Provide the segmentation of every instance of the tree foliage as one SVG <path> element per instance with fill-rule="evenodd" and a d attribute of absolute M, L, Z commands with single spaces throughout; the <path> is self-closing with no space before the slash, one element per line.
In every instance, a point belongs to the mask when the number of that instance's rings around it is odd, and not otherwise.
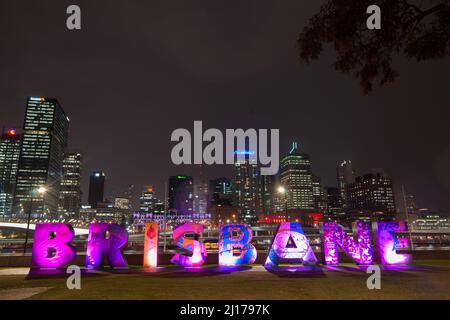
<path fill-rule="evenodd" d="M 394 81 L 399 74 L 392 66 L 393 55 L 401 55 L 421 61 L 431 59 L 443 58 L 450 55 L 450 11 L 449 0 L 328 0 L 312 18 L 300 34 L 298 39 L 299 49 L 299 58 L 302 63 L 308 63 L 319 58 L 326 44 L 331 44 L 337 53 L 337 57 L 334 65 L 335 70 L 348 74 L 354 74 L 359 81 L 364 93 L 370 92 L 376 83 L 381 86 Z M 366 25 L 366 20 L 370 15 L 366 13 L 367 7 L 374 4 L 378 5 L 381 10 L 381 30 L 369 30 Z"/>

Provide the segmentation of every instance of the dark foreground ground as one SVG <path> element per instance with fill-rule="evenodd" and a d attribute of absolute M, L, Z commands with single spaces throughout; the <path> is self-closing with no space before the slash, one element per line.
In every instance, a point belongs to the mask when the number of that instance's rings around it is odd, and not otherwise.
<path fill-rule="evenodd" d="M 260 266 L 255 266 L 238 269 L 220 269 L 216 266 L 206 266 L 201 268 L 181 269 L 175 267 L 159 268 L 155 273 L 136 269 L 111 273 L 107 272 L 83 275 L 81 279 L 81 290 L 69 290 L 66 285 L 66 277 L 50 278 L 35 277 L 31 279 L 27 278 L 28 268 L 0 268 L 0 299 L 165 299 L 311 299 L 450 299 L 450 260 L 416 261 L 414 266 L 400 269 L 381 271 L 381 290 L 368 290 L 366 283 L 369 274 L 352 264 L 347 264 L 336 267 L 318 267 L 313 270 L 307 270 L 303 267 L 282 267 L 275 271 L 269 271 Z"/>

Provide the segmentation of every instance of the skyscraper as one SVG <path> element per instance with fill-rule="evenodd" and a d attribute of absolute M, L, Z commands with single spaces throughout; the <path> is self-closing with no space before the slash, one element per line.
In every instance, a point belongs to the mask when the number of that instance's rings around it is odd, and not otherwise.
<path fill-rule="evenodd" d="M 154 192 L 154 189 L 152 185 L 146 185 L 148 186 L 144 186 L 142 193 L 139 199 L 139 210 L 140 212 L 153 213 L 155 212 L 156 206 L 159 201 L 156 196 Z"/>
<path fill-rule="evenodd" d="M 312 176 L 310 159 L 309 155 L 299 152 L 297 143 L 294 142 L 292 147 L 288 154 L 281 160 L 280 167 L 280 183 L 285 189 L 286 194 L 287 208 L 289 211 L 293 211 L 301 213 L 304 212 L 310 212 L 314 210 L 314 202 Z"/>
<path fill-rule="evenodd" d="M 90 176 L 89 190 L 88 201 L 89 205 L 93 208 L 96 208 L 98 205 L 98 203 L 103 202 L 104 198 L 104 188 L 106 176 L 105 176 L 104 172 L 100 171 L 94 171 Z"/>
<path fill-rule="evenodd" d="M 395 212 L 395 204 L 392 179 L 387 174 L 380 170 L 375 170 L 371 173 L 369 173 L 362 176 L 356 177 L 355 182 L 351 183 L 346 186 L 347 202 L 348 209 L 355 212 L 357 211 L 380 214 L 380 217 L 391 217 Z"/>
<path fill-rule="evenodd" d="M 350 160 L 343 160 L 337 169 L 337 176 L 338 186 L 340 194 L 342 206 L 345 209 L 347 206 L 347 201 L 346 186 L 351 183 L 355 182 L 355 175 L 352 164 Z"/>
<path fill-rule="evenodd" d="M 240 221 L 251 225 L 256 224 L 258 220 L 257 215 L 257 194 L 258 190 L 257 177 L 257 169 L 256 160 L 247 157 L 243 160 L 238 158 L 235 162 L 234 169 L 235 173 L 234 184 L 234 203 L 237 207 Z M 248 151 L 240 151 L 242 152 L 249 153 Z"/>
<path fill-rule="evenodd" d="M 274 206 L 274 201 L 273 196 L 277 181 L 276 180 L 276 175 L 262 175 L 258 172 L 257 185 L 258 183 L 257 190 L 258 188 L 257 199 L 257 210 L 258 218 L 260 215 L 264 216 L 272 213 Z"/>
<path fill-rule="evenodd" d="M 313 198 L 314 200 L 314 210 L 318 212 L 325 212 L 327 208 L 327 197 L 321 184 L 321 178 L 315 175 L 312 175 Z"/>
<path fill-rule="evenodd" d="M 327 212 L 331 214 L 337 214 L 342 213 L 342 201 L 339 188 L 333 187 L 328 187 L 327 189 L 326 187 L 327 199 Z"/>
<path fill-rule="evenodd" d="M 210 181 L 210 191 L 211 205 L 226 205 L 230 206 L 233 202 L 233 184 L 231 180 L 225 177 L 217 178 Z"/>
<path fill-rule="evenodd" d="M 193 209 L 194 213 L 200 214 L 204 214 L 208 212 L 209 192 L 209 188 L 208 181 L 200 177 L 196 177 L 194 180 L 193 191 L 194 192 Z"/>
<path fill-rule="evenodd" d="M 5 129 L 4 127 L 0 141 L 0 217 L 10 216 L 11 212 L 12 202 L 16 180 L 20 150 L 20 136 L 15 129 Z"/>
<path fill-rule="evenodd" d="M 48 214 L 56 214 L 58 207 L 59 199 L 60 183 L 62 176 L 62 165 L 68 138 L 69 119 L 56 99 L 29 97 L 27 102 L 24 125 L 24 131 L 21 145 L 13 206 L 13 213 L 23 217 L 30 209 L 33 217 L 39 217 Z M 45 192 L 37 193 L 38 188 L 45 188 Z"/>
<path fill-rule="evenodd" d="M 61 181 L 60 198 L 60 205 L 64 213 L 70 216 L 76 216 L 78 217 L 81 204 L 81 154 L 77 152 L 69 152 L 71 153 L 66 153 L 63 162 L 63 176 Z"/>
<path fill-rule="evenodd" d="M 194 198 L 193 191 L 193 179 L 191 176 L 181 175 L 171 176 L 169 179 L 168 202 L 168 210 L 181 215 L 188 215 L 193 214 L 193 202 Z"/>

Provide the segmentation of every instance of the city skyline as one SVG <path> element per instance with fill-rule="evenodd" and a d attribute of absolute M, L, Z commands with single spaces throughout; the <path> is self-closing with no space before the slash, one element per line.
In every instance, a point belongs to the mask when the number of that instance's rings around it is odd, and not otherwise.
<path fill-rule="evenodd" d="M 281 159 L 279 171 L 277 174 L 273 175 L 277 179 L 276 184 L 283 187 L 287 187 L 291 184 L 283 179 L 283 168 L 285 161 L 292 161 L 291 157 L 298 157 L 296 156 L 306 157 L 307 165 L 307 172 L 309 172 L 306 181 L 309 181 L 310 195 L 306 199 L 311 202 L 309 207 L 309 211 L 313 210 L 314 211 L 321 212 L 316 202 L 318 201 L 322 201 L 329 188 L 338 188 L 342 200 L 345 199 L 345 185 L 355 181 L 355 178 L 364 179 L 367 175 L 376 174 L 380 174 L 381 171 L 384 176 L 385 174 L 384 170 L 379 168 L 373 168 L 367 172 L 362 173 L 354 170 L 351 160 L 343 160 L 336 168 L 335 184 L 327 185 L 321 183 L 321 175 L 316 175 L 315 171 L 311 169 L 310 155 L 303 152 L 300 148 L 298 142 L 294 141 L 289 149 L 289 151 L 283 154 L 280 150 L 280 159 Z M 89 180 L 88 191 L 86 192 L 81 191 L 81 194 L 77 195 L 80 207 L 87 204 L 91 206 L 91 208 L 96 208 L 95 203 L 103 202 L 103 205 L 107 205 L 107 203 L 114 205 L 114 199 L 120 198 L 126 196 L 127 192 L 126 187 L 122 190 L 107 191 L 106 178 L 107 174 L 101 170 L 95 170 L 87 173 L 90 179 L 86 179 L 86 174 L 78 172 L 77 177 L 75 181 L 82 184 L 87 180 Z M 169 176 L 164 183 L 164 187 L 158 190 L 156 187 L 153 191 L 153 184 L 152 187 L 152 192 L 154 192 L 156 199 L 161 199 L 162 202 L 164 198 L 164 189 L 167 185 L 169 195 L 167 199 L 168 203 L 168 209 L 171 210 L 176 206 L 170 204 L 171 200 L 171 179 L 185 176 L 191 178 L 191 184 L 195 185 L 199 179 L 207 183 L 224 176 L 210 175 L 204 175 L 204 168 L 209 166 L 201 165 L 193 165 L 198 169 L 197 173 L 192 176 L 187 176 L 178 170 L 176 175 Z M 84 166 L 81 157 L 82 152 L 74 152 L 68 148 L 65 152 L 66 156 L 71 157 L 76 156 L 78 157 L 76 170 L 83 172 L 83 168 Z M 396 196 L 394 191 L 395 202 L 393 204 L 394 208 L 397 207 L 397 210 L 388 210 L 391 212 L 396 212 L 401 214 L 403 211 L 405 206 L 403 196 L 404 195 Z M 10 126 L 3 126 L 3 134 L 11 134 L 12 131 L 18 140 L 23 135 L 24 129 Z M 32 104 L 36 101 L 44 104 L 48 103 L 55 104 L 59 106 L 58 100 L 54 98 L 42 98 L 28 97 L 27 101 Z M 89 199 L 95 193 L 91 189 L 96 177 L 102 177 L 101 190 L 99 194 L 94 196 L 99 199 L 93 200 Z M 138 192 L 131 195 L 133 211 L 137 211 L 140 206 L 140 198 L 142 195 Z M 318 200 L 313 200 L 313 189 L 314 179 L 316 179 L 317 187 L 321 189 L 317 191 Z M 253 213 L 256 218 L 257 214 L 257 209 L 262 203 L 257 204 L 256 202 L 261 201 L 256 199 L 250 201 L 255 201 Z M 279 204 L 278 205 L 272 203 L 272 214 L 280 211 Z M 273 191 L 268 190 L 269 194 L 272 193 L 270 197 L 274 197 L 277 186 L 272 185 Z M 60 206 L 67 210 L 66 206 L 62 201 L 64 196 L 61 194 Z M 414 194 L 408 193 L 406 197 L 413 197 L 415 202 L 418 196 Z M 194 214 L 195 201 L 193 197 L 190 211 L 191 209 Z M 296 208 L 292 202 L 294 200 L 289 200 L 290 205 L 289 206 L 290 210 Z M 233 167 L 236 175 L 236 169 L 239 168 L 239 160 Z M 257 173 L 256 168 L 259 170 L 260 166 L 253 163 L 255 174 Z M 231 179 L 237 177 L 230 173 L 227 177 Z M 64 109 L 61 109 L 65 118 L 69 121 L 69 117 L 64 114 Z M 262 191 L 254 189 L 256 190 L 251 191 L 258 194 Z M 346 208 L 345 201 L 342 204 L 342 210 Z M 135 185 L 132 183 L 127 184 L 127 188 Z M 191 190 L 192 197 L 196 196 L 198 196 L 197 193 L 193 194 Z M 431 211 L 443 211 L 441 210 L 436 210 L 431 207 Z M 138 189 L 143 186 L 145 190 L 146 185 L 138 186 Z M 424 205 L 419 207 L 430 209 Z M 190 167 L 187 165 L 180 165 L 183 167 Z M 278 201 L 274 198 L 269 201 Z M 27 116 L 25 113 L 25 121 L 27 121 Z M 235 203 L 239 207 L 246 207 L 240 205 Z M 205 208 L 210 205 L 205 203 Z M 240 203 L 240 200 L 236 199 L 234 200 Z M 394 184 L 397 188 L 393 188 L 394 190 L 399 188 Z M 296 209 L 301 209 L 301 204 L 300 206 Z M 69 214 L 72 211 L 72 210 L 68 210 Z M 288 196 L 292 197 L 293 193 Z M 253 179 L 257 179 L 255 175 Z M 402 207 L 402 211 L 398 210 Z M 64 180 L 61 180 L 62 184 Z M 72 190 L 78 192 L 80 191 Z"/>
<path fill-rule="evenodd" d="M 450 134 L 447 123 L 449 94 L 446 83 L 448 60 L 429 61 L 421 64 L 399 57 L 395 64 L 401 75 L 391 86 L 375 90 L 364 96 L 353 78 L 336 73 L 330 67 L 334 53 L 326 52 L 323 59 L 310 66 L 300 65 L 297 59 L 296 38 L 308 20 L 318 9 L 321 3 L 260 4 L 258 8 L 240 2 L 232 8 L 206 2 L 194 6 L 180 2 L 183 14 L 171 11 L 169 4 L 144 3 L 137 7 L 127 7 L 126 12 L 135 19 L 124 24 L 110 24 L 109 19 L 122 21 L 122 6 L 105 6 L 100 2 L 83 4 L 85 24 L 82 30 L 72 33 L 60 25 L 60 13 L 67 9 L 64 3 L 32 4 L 34 11 L 20 3 L 4 2 L 0 17 L 10 27 L 0 30 L 0 34 L 7 44 L 2 51 L 0 90 L 2 94 L 1 125 L 22 127 L 23 105 L 28 95 L 56 97 L 71 119 L 69 150 L 81 150 L 83 155 L 83 194 L 87 196 L 89 172 L 103 170 L 108 175 L 106 195 L 120 193 L 131 183 L 138 187 L 152 183 L 159 196 L 167 177 L 179 173 L 196 176 L 201 170 L 195 166 L 176 167 L 170 163 L 170 132 L 177 128 L 189 128 L 194 120 L 204 120 L 205 126 L 219 128 L 280 128 L 280 153 L 288 149 L 292 140 L 299 140 L 300 148 L 311 156 L 313 171 L 321 177 L 323 185 L 335 186 L 335 168 L 344 159 L 351 159 L 358 174 L 369 172 L 371 168 L 381 167 L 392 176 L 396 189 L 404 183 L 407 194 L 414 194 L 420 206 L 442 211 L 450 211 L 450 148 L 447 138 Z M 208 176 L 232 176 L 232 166 L 202 167 L 201 171 Z"/>

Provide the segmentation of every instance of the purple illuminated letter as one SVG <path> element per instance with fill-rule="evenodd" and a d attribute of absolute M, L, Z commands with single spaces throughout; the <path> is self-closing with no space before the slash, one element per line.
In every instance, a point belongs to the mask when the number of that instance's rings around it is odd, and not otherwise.
<path fill-rule="evenodd" d="M 120 250 L 127 243 L 128 237 L 127 232 L 125 228 L 116 224 L 102 223 L 94 223 L 89 225 L 89 232 L 86 255 L 86 267 L 93 269 L 101 267 L 104 255 L 106 257 L 111 267 L 116 268 L 126 268 L 127 264 Z"/>
<path fill-rule="evenodd" d="M 265 266 L 270 266 L 277 265 L 281 262 L 295 262 L 300 261 L 304 264 L 316 264 L 317 260 L 308 240 L 304 234 L 300 224 L 297 222 L 284 222 L 280 224 L 269 251 L 267 258 L 265 262 Z"/>
<path fill-rule="evenodd" d="M 219 241 L 219 265 L 224 266 L 232 266 L 246 264 L 252 264 L 256 260 L 257 252 L 254 246 L 250 242 L 252 238 L 252 230 L 243 224 L 238 224 L 234 225 L 225 225 L 220 228 Z M 240 255 L 236 257 L 233 253 L 234 248 L 240 250 Z"/>
<path fill-rule="evenodd" d="M 199 240 L 189 239 L 184 237 L 185 233 L 193 233 L 197 235 L 201 235 L 203 231 L 203 225 L 198 223 L 186 223 L 177 227 L 173 232 L 173 238 L 176 243 L 178 247 L 192 252 L 192 256 L 187 256 L 177 253 L 172 257 L 171 261 L 173 264 L 177 264 L 184 267 L 194 267 L 202 265 L 205 261 L 207 253 L 206 252 L 206 248 Z"/>
<path fill-rule="evenodd" d="M 377 247 L 381 262 L 384 265 L 405 265 L 410 263 L 412 258 L 410 254 L 398 254 L 395 250 L 400 249 L 410 248 L 410 243 L 408 237 L 397 237 L 396 232 L 408 232 L 408 224 L 404 221 L 381 221 L 376 223 L 377 237 Z"/>
<path fill-rule="evenodd" d="M 356 263 L 364 265 L 371 265 L 373 262 L 371 239 L 371 227 L 369 222 L 360 221 L 356 221 L 353 226 L 353 229 L 357 236 L 357 242 L 353 240 L 351 236 L 346 233 L 341 226 L 334 222 L 324 222 L 322 226 L 323 230 L 323 248 L 325 265 L 334 265 L 339 263 L 338 246 L 342 248 L 342 250 L 352 257 L 352 258 Z"/>
<path fill-rule="evenodd" d="M 32 265 L 41 268 L 60 268 L 68 264 L 74 260 L 76 255 L 76 251 L 69 243 L 73 240 L 74 234 L 74 230 L 70 225 L 62 223 L 44 223 L 42 224 L 37 224 L 35 229 L 34 238 L 34 242 L 32 250 Z"/>

